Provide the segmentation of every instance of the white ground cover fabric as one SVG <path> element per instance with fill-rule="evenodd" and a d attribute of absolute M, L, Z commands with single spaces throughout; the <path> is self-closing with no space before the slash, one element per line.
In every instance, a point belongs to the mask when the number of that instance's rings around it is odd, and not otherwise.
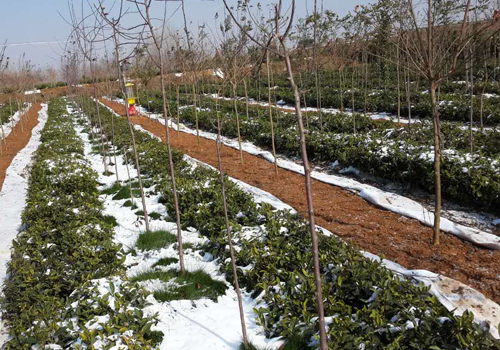
<path fill-rule="evenodd" d="M 0 195 L 0 213 L 1 217 L 0 232 L 0 282 L 2 285 L 6 275 L 6 264 L 10 260 L 11 252 L 10 252 L 12 241 L 17 235 L 21 226 L 21 215 L 26 203 L 26 198 L 28 186 L 29 174 L 32 158 L 40 144 L 40 134 L 47 120 L 47 105 L 43 104 L 38 116 L 39 122 L 37 126 L 32 130 L 32 136 L 28 143 L 15 157 L 7 170 L 6 177 Z M 8 337 L 4 330 L 2 321 L 0 319 L 0 349 Z"/>

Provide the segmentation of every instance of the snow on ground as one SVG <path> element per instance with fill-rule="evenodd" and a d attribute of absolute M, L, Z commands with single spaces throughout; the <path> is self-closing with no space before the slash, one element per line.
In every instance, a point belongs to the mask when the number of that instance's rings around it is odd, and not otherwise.
<path fill-rule="evenodd" d="M 26 147 L 19 152 L 15 157 L 7 170 L 5 180 L 0 195 L 0 213 L 2 213 L 2 222 L 0 232 L 0 281 L 1 285 L 6 277 L 6 265 L 10 258 L 11 254 L 10 252 L 12 241 L 18 234 L 21 224 L 21 215 L 26 203 L 26 199 L 30 167 L 32 158 L 40 144 L 40 133 L 44 126 L 47 119 L 47 105 L 44 104 L 42 109 L 39 113 L 39 124 L 33 129 L 31 138 Z M 2 322 L 0 318 L 0 348 L 6 340 L 7 335 L 4 330 Z"/>
<path fill-rule="evenodd" d="M 398 119 L 397 115 L 386 112 L 378 112 L 374 113 L 370 112 L 365 115 L 374 120 L 383 120 L 395 122 L 402 124 L 421 123 L 425 121 L 417 117 L 412 117 L 411 120 L 404 117 Z M 341 113 L 340 109 L 330 108 L 320 108 L 322 109 L 311 107 L 300 108 L 304 112 L 311 112 L 316 113 L 321 110 L 322 113 L 337 114 Z M 295 113 L 295 107 L 286 103 L 286 102 L 282 100 L 277 102 L 279 109 L 283 110 L 287 113 Z M 259 102 L 249 97 L 249 104 L 264 107 L 268 107 L 269 103 L 263 101 Z M 204 94 L 207 96 L 217 99 L 231 101 L 234 99 L 214 94 Z M 342 114 L 349 116 L 353 116 L 352 109 L 346 108 Z M 484 127 L 483 130 L 497 130 L 497 127 Z M 442 101 L 439 103 L 444 104 L 448 103 L 452 105 L 454 101 Z M 464 130 L 469 130 L 469 126 L 465 125 L 460 128 Z M 473 126 L 472 131 L 480 131 L 481 129 Z M 496 97 L 491 95 L 487 98 Z M 244 101 L 244 98 L 240 98 L 241 101 Z M 358 112 L 359 115 L 364 113 Z M 277 106 L 272 105 L 273 108 Z M 119 99 L 115 100 L 119 102 Z"/>
<path fill-rule="evenodd" d="M 25 95 L 40 94 L 41 92 L 41 90 L 28 90 L 30 91 L 25 91 L 24 95 L 25 93 Z"/>
<path fill-rule="evenodd" d="M 375 120 L 379 120 L 381 119 L 390 121 L 397 122 L 404 124 L 409 124 L 410 120 L 405 118 L 401 118 L 398 120 L 397 116 L 392 114 L 383 112 L 377 113 L 367 113 L 366 115 L 370 118 Z M 339 109 L 333 108 L 323 108 L 319 109 L 314 107 L 306 107 L 300 109 L 304 112 L 310 112 L 317 113 L 320 109 L 322 113 L 337 114 L 341 113 Z M 279 100 L 277 104 L 281 110 L 288 112 L 295 113 L 295 106 L 287 104 L 284 100 Z M 270 103 L 262 101 L 260 102 L 252 98 L 249 98 L 249 105 L 257 105 L 263 107 L 268 107 Z M 232 102 L 233 98 L 221 96 L 217 94 L 204 94 L 212 98 L 224 100 Z M 346 109 L 342 113 L 347 115 L 353 115 L 352 110 Z M 420 122 L 421 120 L 417 118 L 412 118 L 411 123 Z M 240 100 L 244 101 L 244 98 L 240 98 Z M 275 104 L 271 106 L 276 107 Z"/>
<path fill-rule="evenodd" d="M 11 119 L 8 123 L 4 123 L 2 127 L 1 129 L 0 127 L 0 137 L 1 137 L 5 138 L 9 136 L 13 129 L 17 124 L 19 121 L 21 116 L 25 113 L 31 108 L 31 104 L 29 103 L 28 103 L 25 108 L 20 111 L 16 112 L 11 118 Z"/>
<path fill-rule="evenodd" d="M 321 171 L 312 171 L 311 178 L 352 191 L 371 203 L 385 209 L 399 214 L 403 216 L 415 219 L 428 226 L 432 227 L 434 223 L 434 213 L 426 209 L 422 204 L 403 196 L 390 192 L 384 191 L 373 186 L 368 185 L 349 178 L 331 174 Z M 445 232 L 453 234 L 463 239 L 483 247 L 491 249 L 500 250 L 500 237 L 481 230 L 456 223 L 446 218 L 441 218 L 441 230 Z M 245 152 L 262 157 L 270 162 L 274 163 L 275 160 L 271 152 L 265 150 L 249 142 L 242 142 L 242 147 Z M 278 166 L 297 173 L 303 175 L 304 171 L 303 166 L 288 158 L 280 156 L 278 159 Z M 222 137 L 224 144 L 235 149 L 239 149 L 238 141 L 224 137 Z M 216 140 L 217 136 L 216 134 L 200 130 L 200 136 L 212 140 Z M 189 134 L 196 135 L 196 131 L 188 127 L 181 123 L 180 127 L 181 131 Z M 164 118 L 156 114 L 149 114 L 150 118 L 156 119 L 163 124 L 165 123 Z M 176 130 L 178 127 L 174 120 L 170 120 Z M 138 107 L 139 113 L 144 113 L 144 108 Z"/>
<path fill-rule="evenodd" d="M 147 299 L 152 304 L 144 310 L 151 315 L 159 313 L 160 323 L 152 329 L 164 332 L 164 341 L 160 346 L 160 350 L 194 349 L 221 350 L 227 349 L 236 350 L 241 343 L 241 329 L 236 292 L 219 271 L 218 262 L 208 254 L 202 256 L 196 251 L 185 249 L 185 266 L 188 271 L 202 270 L 210 275 L 215 280 L 225 281 L 229 288 L 224 296 L 219 297 L 217 302 L 208 299 L 194 300 L 181 300 L 169 302 L 158 302 L 151 294 Z M 134 247 L 140 234 L 144 229 L 144 225 L 137 225 L 137 218 L 134 211 L 143 209 L 140 198 L 133 199 L 138 209 L 122 206 L 126 200 L 112 200 L 111 196 L 101 195 L 105 209 L 104 214 L 114 216 L 118 223 L 114 240 L 124 246 L 126 252 Z M 243 304 L 249 338 L 253 344 L 270 349 L 276 349 L 284 343 L 278 339 L 266 339 L 263 328 L 257 325 L 253 310 L 258 301 L 243 291 Z M 136 252 L 136 256 L 128 255 L 125 264 L 128 268 L 127 274 L 131 277 L 147 270 L 162 258 L 177 257 L 177 250 L 171 246 L 158 251 Z M 99 173 L 99 182 L 104 184 L 102 189 L 116 181 L 115 175 L 103 176 L 103 161 L 101 155 L 93 154 L 88 134 L 83 133 L 83 127 L 76 127 L 77 133 L 84 141 L 86 157 L 93 169 Z M 163 217 L 168 216 L 165 206 L 158 202 L 160 195 L 152 195 L 146 198 L 148 212 L 157 212 Z M 194 229 L 190 228 L 182 232 L 183 242 L 201 244 L 207 240 Z M 176 223 L 153 220 L 150 224 L 153 230 L 163 229 L 176 234 Z M 116 156 L 120 181 L 128 179 L 126 167 L 122 156 Z M 140 282 L 146 289 L 153 291 L 165 284 L 159 281 Z M 137 172 L 129 166 L 132 180 L 136 180 Z M 77 113 L 74 109 L 68 108 L 68 113 Z M 135 126 L 136 130 L 145 131 L 139 126 Z M 114 167 L 109 168 L 114 172 Z"/>

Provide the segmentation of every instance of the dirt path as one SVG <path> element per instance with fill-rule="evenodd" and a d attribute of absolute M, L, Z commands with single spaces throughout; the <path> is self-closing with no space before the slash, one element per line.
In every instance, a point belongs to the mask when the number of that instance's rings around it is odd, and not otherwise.
<path fill-rule="evenodd" d="M 22 125 L 20 120 L 6 139 L 6 145 L 2 141 L 2 153 L 0 156 L 0 191 L 1 191 L 6 174 L 6 172 L 12 161 L 19 151 L 23 149 L 28 143 L 32 134 L 32 130 L 38 123 L 38 113 L 42 108 L 40 104 L 36 104 L 30 108 L 25 117 L 24 125 Z"/>
<path fill-rule="evenodd" d="M 356 195 L 341 188 L 313 180 L 314 202 L 318 225 L 324 227 L 363 250 L 386 257 L 410 269 L 424 269 L 439 273 L 460 281 L 480 291 L 500 304 L 500 251 L 493 251 L 479 248 L 452 235 L 442 234 L 441 245 L 436 248 L 431 245 L 432 229 L 423 225 L 419 222 L 376 207 Z M 273 194 L 281 200 L 306 215 L 307 205 L 306 201 L 303 176 L 280 168 L 278 176 L 274 176 L 274 165 L 264 159 L 245 153 L 243 166 L 240 161 L 238 150 L 224 146 L 222 151 L 223 169 L 231 176 Z M 171 137 L 172 145 L 194 158 L 217 167 L 216 148 L 214 141 L 201 138 L 199 148 L 195 135 L 173 132 Z M 142 116 L 132 118 L 132 121 L 158 136 L 165 142 L 165 127 L 157 121 Z M 121 115 L 125 113 L 123 105 L 107 100 L 101 101 Z"/>

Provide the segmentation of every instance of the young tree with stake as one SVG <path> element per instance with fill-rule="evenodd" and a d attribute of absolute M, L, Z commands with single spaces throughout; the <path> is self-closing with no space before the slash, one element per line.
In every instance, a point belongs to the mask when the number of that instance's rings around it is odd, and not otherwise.
<path fill-rule="evenodd" d="M 263 48 L 273 51 L 285 61 L 288 78 L 293 91 L 295 108 L 297 118 L 300 137 L 300 145 L 304 170 L 305 185 L 306 191 L 310 233 L 312 242 L 312 252 L 314 263 L 314 270 L 316 290 L 316 295 L 318 311 L 318 318 L 321 350 L 328 350 L 323 302 L 322 284 L 319 263 L 318 241 L 317 237 L 315 219 L 311 178 L 311 170 L 307 154 L 305 131 L 303 123 L 301 104 L 301 96 L 295 80 L 287 41 L 289 37 L 293 26 L 296 6 L 296 0 L 291 1 L 288 18 L 283 18 L 283 1 L 281 0 L 273 4 L 273 15 L 269 22 L 267 28 L 261 25 L 260 21 L 254 21 L 258 29 L 267 31 L 268 37 L 273 37 L 279 40 L 280 47 L 281 51 L 273 50 L 264 43 L 260 42 L 249 30 L 249 28 L 244 25 L 236 18 L 233 8 L 229 6 L 227 0 L 223 0 L 225 6 L 231 17 L 245 35 L 251 40 Z M 238 4 L 248 9 L 249 1 Z"/>

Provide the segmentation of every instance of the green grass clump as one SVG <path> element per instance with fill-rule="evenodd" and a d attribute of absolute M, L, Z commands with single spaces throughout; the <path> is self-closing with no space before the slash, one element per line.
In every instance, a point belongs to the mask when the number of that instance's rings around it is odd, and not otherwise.
<path fill-rule="evenodd" d="M 118 225 L 117 221 L 115 217 L 110 215 L 105 215 L 103 218 L 106 223 L 113 227 L 119 226 Z"/>
<path fill-rule="evenodd" d="M 193 250 L 198 248 L 198 246 L 192 243 L 183 243 L 183 250 L 192 249 L 193 249 Z M 178 249 L 178 245 L 177 246 L 176 244 L 175 249 Z"/>
<path fill-rule="evenodd" d="M 156 212 L 150 212 L 152 213 L 148 213 L 149 217 L 154 220 L 160 220 L 162 218 L 161 214 L 160 214 Z"/>
<path fill-rule="evenodd" d="M 153 250 L 163 248 L 169 246 L 169 245 L 177 242 L 177 236 L 168 232 L 165 230 L 159 230 L 157 231 L 147 231 L 141 234 L 140 235 L 137 244 L 137 249 L 142 250 Z"/>
<path fill-rule="evenodd" d="M 149 180 L 142 180 L 143 188 L 148 188 L 154 185 L 153 181 Z M 139 187 L 140 189 L 139 183 L 140 182 L 136 181 L 132 183 L 132 188 L 138 189 Z"/>
<path fill-rule="evenodd" d="M 187 272 L 182 276 L 179 270 L 159 271 L 152 270 L 140 274 L 130 279 L 135 282 L 138 282 L 155 279 L 165 282 L 174 281 L 179 286 L 170 286 L 158 291 L 154 292 L 154 296 L 158 301 L 165 302 L 175 300 L 196 300 L 206 298 L 216 301 L 219 296 L 224 295 L 228 287 L 224 282 L 213 280 L 210 275 L 200 270 L 193 272 Z"/>
<path fill-rule="evenodd" d="M 132 209 L 138 209 L 138 207 L 135 203 L 133 204 L 131 200 L 127 200 L 123 205 L 125 207 L 132 207 Z"/>
<path fill-rule="evenodd" d="M 265 349 L 258 347 L 251 343 L 248 343 L 248 346 L 244 346 L 246 345 L 242 342 L 238 348 L 238 350 L 265 350 Z"/>
<path fill-rule="evenodd" d="M 284 345 L 279 349 L 286 350 L 310 350 L 309 344 L 309 340 L 312 335 L 308 335 L 301 333 L 303 334 L 297 334 L 287 339 Z M 267 346 L 264 348 L 255 346 L 254 344 L 250 343 L 246 347 L 243 342 L 239 345 L 238 350 L 268 350 Z"/>
<path fill-rule="evenodd" d="M 116 182 L 100 191 L 100 194 L 110 195 L 115 193 L 119 191 L 122 187 L 119 183 Z"/>
<path fill-rule="evenodd" d="M 162 218 L 161 214 L 160 214 L 156 212 L 152 212 L 147 214 L 150 219 L 156 220 L 160 220 Z M 144 217 L 144 212 L 143 210 L 139 210 L 135 212 L 136 217 L 137 216 L 141 216 Z"/>
<path fill-rule="evenodd" d="M 179 261 L 177 258 L 173 258 L 174 257 L 170 258 L 163 258 L 161 259 L 153 265 L 153 267 L 160 266 L 167 266 L 171 264 L 176 263 Z"/>
<path fill-rule="evenodd" d="M 130 198 L 130 188 L 127 186 L 122 186 L 120 189 L 112 199 L 115 200 L 120 200 Z"/>

